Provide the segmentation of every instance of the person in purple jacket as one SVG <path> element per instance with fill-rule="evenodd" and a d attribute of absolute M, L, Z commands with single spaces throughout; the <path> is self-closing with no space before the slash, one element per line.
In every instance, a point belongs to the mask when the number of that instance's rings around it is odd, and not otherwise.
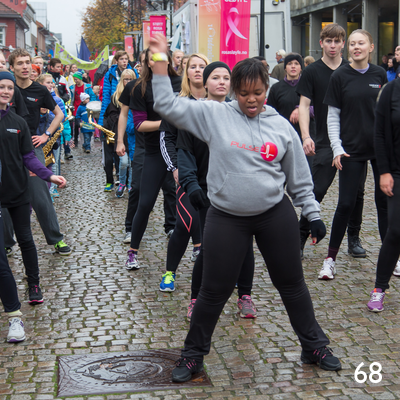
<path fill-rule="evenodd" d="M 10 111 L 9 103 L 14 93 L 15 79 L 11 73 L 1 71 L 0 76 L 0 159 L 2 170 L 0 193 L 0 200 L 2 207 L 7 208 L 12 220 L 17 240 L 21 250 L 23 261 L 28 278 L 29 304 L 43 303 L 43 298 L 39 282 L 39 270 L 37 253 L 30 226 L 30 207 L 28 169 L 42 179 L 57 184 L 61 188 L 66 186 L 66 180 L 61 176 L 55 175 L 38 160 L 35 155 L 29 128 L 24 119 Z"/>

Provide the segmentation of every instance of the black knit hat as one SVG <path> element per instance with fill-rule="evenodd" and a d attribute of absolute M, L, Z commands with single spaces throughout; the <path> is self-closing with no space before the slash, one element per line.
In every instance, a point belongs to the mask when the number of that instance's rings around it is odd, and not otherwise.
<path fill-rule="evenodd" d="M 6 71 L 1 71 L 0 74 L 0 80 L 7 79 L 13 81 L 15 84 L 15 79 L 14 77 L 10 72 Z"/>
<path fill-rule="evenodd" d="M 206 66 L 206 67 L 203 72 L 203 85 L 206 85 L 207 80 L 211 73 L 217 68 L 226 68 L 231 76 L 231 71 L 228 65 L 223 62 L 219 61 L 215 61 Z"/>
<path fill-rule="evenodd" d="M 304 69 L 303 60 L 302 56 L 300 54 L 296 53 L 290 53 L 288 54 L 287 54 L 284 60 L 284 69 L 286 69 L 287 64 L 292 61 L 295 60 L 297 60 L 298 61 L 300 65 L 302 70 Z"/>

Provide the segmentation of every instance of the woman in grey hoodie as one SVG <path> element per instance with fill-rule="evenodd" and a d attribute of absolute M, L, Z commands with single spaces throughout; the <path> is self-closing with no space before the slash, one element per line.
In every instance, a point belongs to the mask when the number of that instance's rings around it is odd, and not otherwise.
<path fill-rule="evenodd" d="M 164 118 L 173 122 L 176 127 L 187 130 L 208 144 L 210 153 L 208 178 L 208 194 L 211 204 L 207 216 L 203 239 L 204 247 L 204 264 L 202 285 L 192 315 L 191 324 L 180 359 L 172 373 L 172 380 L 176 382 L 186 381 L 203 368 L 203 357 L 209 352 L 212 334 L 224 306 L 233 291 L 247 250 L 249 238 L 254 235 L 269 272 L 272 282 L 279 291 L 293 327 L 299 338 L 302 348 L 301 360 L 306 363 L 316 363 L 323 369 L 335 371 L 341 369 L 341 364 L 328 347 L 329 341 L 316 320 L 309 292 L 304 280 L 300 256 L 300 247 L 297 218 L 292 205 L 284 192 L 285 187 L 296 207 L 302 207 L 302 213 L 309 220 L 314 245 L 326 235 L 325 226 L 319 216 L 319 206 L 314 197 L 312 179 L 306 159 L 296 132 L 289 123 L 272 108 L 264 105 L 265 96 L 268 85 L 268 74 L 260 61 L 253 59 L 242 60 L 233 68 L 231 79 L 231 87 L 237 99 L 229 103 L 206 101 L 196 102 L 174 96 L 167 74 L 167 44 L 164 35 L 155 35 L 151 40 L 152 58 L 155 62 L 152 81 L 155 104 L 154 108 Z"/>

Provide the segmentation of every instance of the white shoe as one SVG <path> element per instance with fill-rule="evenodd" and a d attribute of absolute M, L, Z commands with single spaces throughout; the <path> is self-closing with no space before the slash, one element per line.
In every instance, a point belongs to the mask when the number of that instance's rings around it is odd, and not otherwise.
<path fill-rule="evenodd" d="M 23 323 L 21 319 L 17 317 L 15 317 L 9 320 L 9 331 L 7 337 L 7 341 L 10 343 L 20 342 L 25 340 L 26 336 L 25 335 L 24 327 Z"/>
<path fill-rule="evenodd" d="M 395 268 L 393 272 L 393 275 L 398 276 L 400 276 L 400 259 L 397 263 Z"/>
<path fill-rule="evenodd" d="M 123 238 L 123 243 L 130 244 L 131 240 L 131 232 L 126 232 L 124 239 Z"/>
<path fill-rule="evenodd" d="M 325 259 L 322 268 L 320 272 L 319 271 L 318 279 L 323 280 L 333 280 L 336 273 L 335 262 L 331 257 Z"/>

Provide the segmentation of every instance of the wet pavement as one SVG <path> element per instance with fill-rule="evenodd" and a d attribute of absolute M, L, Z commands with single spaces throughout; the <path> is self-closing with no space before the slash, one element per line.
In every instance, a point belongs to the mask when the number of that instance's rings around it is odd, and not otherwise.
<path fill-rule="evenodd" d="M 0 399 L 57 399 L 58 384 L 58 356 L 101 355 L 105 358 L 114 357 L 113 353 L 176 349 L 182 346 L 188 327 L 186 313 L 189 302 L 192 265 L 190 245 L 178 269 L 175 293 L 161 293 L 158 288 L 165 266 L 167 239 L 163 229 L 162 203 L 158 200 L 140 248 L 141 270 L 128 272 L 124 267 L 128 245 L 122 244 L 127 196 L 118 200 L 113 193 L 104 193 L 105 177 L 101 164 L 100 143 L 94 143 L 91 154 L 84 154 L 80 148 L 73 151 L 74 159 L 62 165 L 62 172 L 69 182 L 55 202 L 61 229 L 73 251 L 72 256 L 64 257 L 54 253 L 54 249 L 46 244 L 36 218 L 32 216 L 32 225 L 38 250 L 44 303 L 34 307 L 28 306 L 21 254 L 18 249 L 9 260 L 19 289 L 27 340 L 18 344 L 6 344 L 8 325 L 3 312 L 0 341 Z M 327 372 L 300 362 L 300 346 L 292 329 L 277 291 L 273 288 L 264 264 L 257 250 L 253 297 L 259 316 L 254 320 L 240 319 L 236 305 L 237 293 L 233 294 L 226 306 L 215 331 L 210 355 L 205 360 L 207 373 L 212 383 L 211 387 L 177 388 L 131 393 L 109 394 L 106 390 L 100 395 L 74 397 L 81 399 L 159 399 L 168 400 L 191 399 L 312 399 L 316 398 L 339 399 L 400 399 L 400 280 L 393 276 L 384 312 L 376 314 L 368 311 L 366 307 L 375 278 L 374 274 L 380 243 L 373 200 L 371 172 L 367 181 L 363 228 L 361 238 L 369 256 L 364 259 L 354 259 L 348 255 L 346 238 L 337 259 L 337 278 L 333 281 L 318 281 L 317 275 L 327 251 L 327 238 L 315 248 L 307 245 L 303 265 L 318 321 L 329 337 L 335 354 L 342 360 L 343 370 L 339 372 Z M 337 199 L 337 184 L 335 182 L 322 205 L 322 216 L 329 230 Z M 371 374 L 370 365 L 375 362 L 382 366 L 380 374 Z M 365 383 L 355 382 L 355 370 L 361 363 L 365 363 L 356 378 L 367 379 Z"/>

